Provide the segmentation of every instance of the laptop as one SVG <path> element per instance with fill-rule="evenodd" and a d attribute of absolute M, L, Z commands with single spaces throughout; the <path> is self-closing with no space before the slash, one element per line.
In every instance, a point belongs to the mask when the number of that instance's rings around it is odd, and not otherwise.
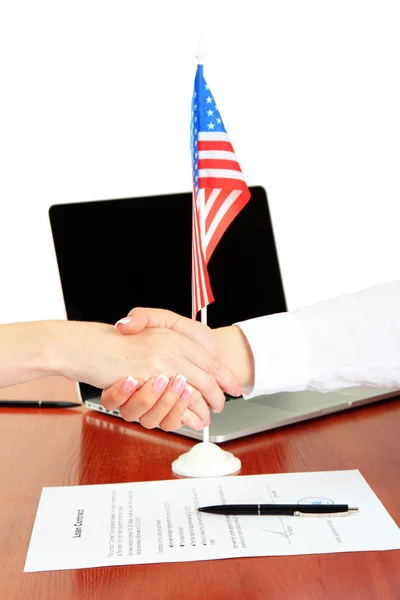
<path fill-rule="evenodd" d="M 49 216 L 66 311 L 68 320 L 96 321 L 113 324 L 136 306 L 165 308 L 185 316 L 191 317 L 191 237 L 192 193 L 172 194 L 59 204 L 50 207 Z M 207 309 L 207 322 L 213 328 L 264 315 L 287 311 L 286 302 L 266 192 L 262 186 L 250 187 L 251 199 L 226 231 L 209 262 L 209 273 L 215 300 Z M 393 396 L 399 393 L 373 389 L 355 388 L 331 393 L 296 392 L 259 396 L 249 400 L 228 398 L 222 413 L 213 415 L 209 430 L 210 441 L 219 443 L 313 418 Z M 119 411 L 107 411 L 100 403 L 101 390 L 80 382 L 77 388 L 84 404 L 91 409 L 120 418 Z M 202 439 L 202 433 L 183 426 L 174 433 L 196 439 Z"/>

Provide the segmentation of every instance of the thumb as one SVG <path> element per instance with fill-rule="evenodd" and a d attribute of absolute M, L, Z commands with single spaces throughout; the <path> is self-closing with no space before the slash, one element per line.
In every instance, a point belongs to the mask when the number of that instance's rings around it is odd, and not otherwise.
<path fill-rule="evenodd" d="M 178 316 L 169 311 L 160 309 L 142 308 L 137 307 L 131 310 L 128 314 L 128 316 L 121 319 L 115 324 L 115 328 L 126 335 L 138 333 L 139 332 L 146 328 L 156 328 L 173 329 Z"/>
<path fill-rule="evenodd" d="M 213 330 L 201 323 L 191 319 L 182 316 L 169 310 L 149 308 L 142 308 L 136 307 L 129 312 L 128 316 L 117 322 L 115 326 L 121 333 L 128 334 L 133 334 L 141 331 L 146 327 L 170 329 L 192 340 L 210 352 L 214 352 L 216 341 Z"/>
<path fill-rule="evenodd" d="M 134 334 L 138 333 L 143 330 L 147 327 L 150 327 L 148 317 L 145 312 L 134 312 L 135 309 L 129 313 L 129 316 L 123 318 L 116 322 L 114 326 L 118 331 L 126 335 Z"/>

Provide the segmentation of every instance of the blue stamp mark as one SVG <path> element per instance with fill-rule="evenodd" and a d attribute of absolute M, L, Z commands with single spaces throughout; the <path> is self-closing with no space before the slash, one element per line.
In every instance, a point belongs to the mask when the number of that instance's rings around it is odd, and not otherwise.
<path fill-rule="evenodd" d="M 333 500 L 330 499 L 325 497 L 307 497 L 301 499 L 296 503 L 299 504 L 306 504 L 325 505 L 334 504 Z"/>

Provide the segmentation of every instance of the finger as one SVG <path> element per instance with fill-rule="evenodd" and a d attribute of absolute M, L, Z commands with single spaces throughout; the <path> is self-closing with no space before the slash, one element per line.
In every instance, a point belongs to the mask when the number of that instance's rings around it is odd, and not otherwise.
<path fill-rule="evenodd" d="M 154 405 L 164 392 L 169 383 L 169 378 L 162 374 L 155 378 L 149 379 L 141 388 L 136 390 L 134 394 L 120 407 L 120 415 L 127 421 L 139 421 L 142 416 L 152 409 Z"/>
<path fill-rule="evenodd" d="M 125 404 L 138 386 L 138 381 L 130 376 L 117 382 L 109 388 L 103 390 L 101 397 L 101 404 L 108 410 L 114 410 Z"/>
<path fill-rule="evenodd" d="M 190 319 L 168 310 L 136 307 L 129 312 L 128 316 L 118 321 L 114 326 L 124 334 L 132 334 L 141 331 L 147 327 L 161 328 L 170 329 L 192 340 L 210 352 L 214 352 L 215 348 L 215 341 L 212 329 L 194 319 Z"/>
<path fill-rule="evenodd" d="M 211 421 L 210 410 L 205 400 L 197 390 L 194 390 L 192 399 L 190 401 L 188 407 L 204 424 L 204 426 L 208 426 Z"/>
<path fill-rule="evenodd" d="M 204 429 L 207 425 L 204 424 L 193 411 L 190 410 L 190 408 L 187 408 L 184 413 L 182 417 L 182 425 L 187 425 L 185 426 L 189 427 L 194 430 L 200 431 Z M 167 431 L 170 429 L 164 429 Z"/>
<path fill-rule="evenodd" d="M 210 414 L 209 409 L 205 401 L 201 396 L 198 391 L 194 390 L 190 386 L 186 385 L 181 395 L 173 407 L 167 415 L 160 423 L 160 427 L 167 431 L 172 431 L 177 429 L 183 424 L 187 425 L 192 428 L 197 430 L 201 430 L 210 423 Z"/>
<path fill-rule="evenodd" d="M 208 407 L 204 400 L 198 392 L 186 384 L 173 410 L 175 414 L 169 415 L 160 423 L 160 427 L 167 431 L 172 431 L 177 429 L 183 424 L 195 430 L 201 430 L 210 423 L 210 416 Z M 131 400 L 135 403 L 135 396 L 138 383 L 133 377 L 130 376 L 117 382 L 113 386 L 102 391 L 101 401 L 102 405 L 108 410 L 114 410 L 119 408 L 124 404 Z M 141 393 L 148 393 L 152 389 L 155 378 L 146 384 L 142 387 L 148 387 Z M 163 394 L 159 392 L 154 394 L 154 398 L 159 399 Z M 140 420 L 134 418 L 124 419 L 127 420 Z M 140 397 L 136 396 L 136 401 L 140 401 Z M 130 412 L 131 417 L 134 413 Z"/>
<path fill-rule="evenodd" d="M 170 379 L 168 386 L 151 409 L 140 418 L 140 422 L 144 427 L 149 429 L 158 426 L 169 415 L 167 422 L 170 426 L 170 431 L 181 427 L 183 413 L 189 402 L 192 390 L 190 387 L 185 392 L 186 378 L 179 374 L 175 377 Z M 181 394 L 183 397 L 181 400 Z"/>

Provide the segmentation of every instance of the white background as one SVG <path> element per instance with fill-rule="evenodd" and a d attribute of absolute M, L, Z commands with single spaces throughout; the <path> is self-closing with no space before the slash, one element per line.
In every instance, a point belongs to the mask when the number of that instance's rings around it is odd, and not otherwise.
<path fill-rule="evenodd" d="M 400 190 L 400 97 L 399 74 L 400 46 L 400 6 L 397 1 L 319 0 L 163 1 L 10 0 L 0 6 L 0 322 L 61 317 L 65 315 L 48 218 L 48 207 L 54 203 L 124 197 L 145 194 L 187 191 L 191 189 L 189 138 L 190 106 L 196 64 L 195 55 L 199 34 L 207 38 L 205 76 L 215 97 L 249 185 L 263 185 L 268 193 L 289 309 L 400 277 L 398 229 Z M 135 227 L 151 227 L 151 223 L 126 223 L 123 214 L 118 222 L 109 223 L 124 235 L 134 235 Z"/>

